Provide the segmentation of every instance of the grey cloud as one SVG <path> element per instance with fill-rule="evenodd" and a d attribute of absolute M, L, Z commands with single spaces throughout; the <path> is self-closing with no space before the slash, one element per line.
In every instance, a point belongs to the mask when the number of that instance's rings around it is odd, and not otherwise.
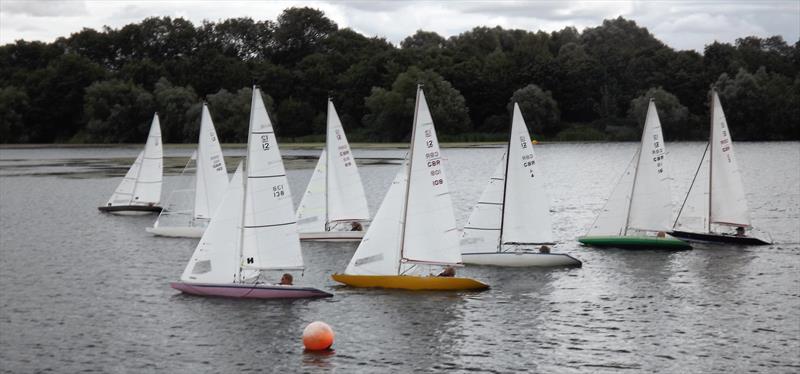
<path fill-rule="evenodd" d="M 10 0 L 3 0 L 0 4 L 2 4 L 2 11 L 9 14 L 16 14 L 37 17 L 65 17 L 78 16 L 87 14 L 86 4 L 84 0 L 53 0 L 49 1 L 39 0 L 14 1 Z"/>

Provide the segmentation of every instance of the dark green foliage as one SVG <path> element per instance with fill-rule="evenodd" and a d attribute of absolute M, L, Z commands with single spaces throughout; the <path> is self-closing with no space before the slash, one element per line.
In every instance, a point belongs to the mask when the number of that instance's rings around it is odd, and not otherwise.
<path fill-rule="evenodd" d="M 431 115 L 438 131 L 448 134 L 455 134 L 469 131 L 471 126 L 464 98 L 459 91 L 454 88 L 438 74 L 431 70 L 423 71 L 415 67 L 411 67 L 405 72 L 399 75 L 392 85 L 391 91 L 381 88 L 373 88 L 372 94 L 366 98 L 366 106 L 369 112 L 364 118 L 364 124 L 370 130 L 369 135 L 371 140 L 380 141 L 388 141 L 409 138 L 412 125 L 416 97 L 417 85 L 422 84 Z"/>
<path fill-rule="evenodd" d="M 686 135 L 691 133 L 689 119 L 689 112 L 687 108 L 679 102 L 677 97 L 660 87 L 650 89 L 645 93 L 631 101 L 628 113 L 628 117 L 637 127 L 637 132 L 641 132 L 645 121 L 650 100 L 653 99 L 654 101 L 664 137 L 671 139 L 681 140 L 690 138 Z"/>
<path fill-rule="evenodd" d="M 531 84 L 514 92 L 509 105 L 509 111 L 513 110 L 513 103 L 517 103 L 527 123 L 536 125 L 528 127 L 531 134 L 538 134 L 547 137 L 551 137 L 559 132 L 560 113 L 556 101 L 553 99 L 550 91 L 544 91 L 536 85 Z"/>
<path fill-rule="evenodd" d="M 95 83 L 86 88 L 85 111 L 89 119 L 86 129 L 86 136 L 90 142 L 107 143 L 127 143 L 142 142 L 147 136 L 156 105 L 153 96 L 141 87 L 130 82 L 125 82 L 117 80 L 109 80 Z"/>
<path fill-rule="evenodd" d="M 416 84 L 425 81 L 425 91 L 441 139 L 455 141 L 502 140 L 509 130 L 509 101 L 518 100 L 532 132 L 538 139 L 638 140 L 642 112 L 649 96 L 655 96 L 667 140 L 708 138 L 708 90 L 716 84 L 735 140 L 779 140 L 800 138 L 800 41 L 787 43 L 780 35 L 764 38 L 744 35 L 733 44 L 710 42 L 702 53 L 673 50 L 633 21 L 619 17 L 579 32 L 574 26 L 550 33 L 495 27 L 477 27 L 450 38 L 422 29 L 404 39 L 398 47 L 380 38 L 369 38 L 349 28 L 342 29 L 317 8 L 288 8 L 274 21 L 236 18 L 195 25 L 183 18 L 153 17 L 119 28 L 85 29 L 51 43 L 17 41 L 0 47 L 0 142 L 142 142 L 154 111 L 159 110 L 165 142 L 196 142 L 201 100 L 206 98 L 222 141 L 243 142 L 247 126 L 252 84 L 260 84 L 280 137 L 310 141 L 324 137 L 327 97 L 331 97 L 352 140 L 400 141 L 409 137 Z"/>

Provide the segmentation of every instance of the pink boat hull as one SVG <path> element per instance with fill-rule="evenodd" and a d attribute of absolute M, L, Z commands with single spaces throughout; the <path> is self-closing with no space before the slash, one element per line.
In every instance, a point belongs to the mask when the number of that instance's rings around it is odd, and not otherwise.
<path fill-rule="evenodd" d="M 332 294 L 310 287 L 300 287 L 296 286 L 237 284 L 214 284 L 196 283 L 170 282 L 171 287 L 185 293 L 202 296 L 209 296 L 235 298 L 260 299 L 281 299 L 304 298 L 332 297 Z"/>

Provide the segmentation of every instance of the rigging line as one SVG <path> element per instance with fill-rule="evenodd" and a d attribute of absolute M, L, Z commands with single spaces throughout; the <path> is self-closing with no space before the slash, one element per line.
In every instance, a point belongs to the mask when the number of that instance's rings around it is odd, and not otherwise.
<path fill-rule="evenodd" d="M 270 178 L 283 177 L 287 175 L 283 174 L 280 174 L 278 175 L 272 175 L 254 176 L 249 176 L 246 178 L 251 179 L 263 179 Z"/>
<path fill-rule="evenodd" d="M 675 221 L 673 225 L 673 229 L 675 229 L 677 225 L 683 210 L 694 187 L 698 174 L 701 169 L 707 153 L 710 145 L 708 142 L 702 157 L 694 175 L 689 189 L 676 217 Z"/>
<path fill-rule="evenodd" d="M 623 180 L 625 176 L 628 172 L 638 155 L 638 151 L 630 160 L 628 165 L 620 177 L 619 177 L 615 186 L 611 191 L 611 196 L 608 198 L 593 222 L 592 225 L 587 233 L 587 236 L 591 231 L 591 230 L 596 224 L 603 212 L 606 208 L 611 200 L 610 198 L 619 187 Z"/>
<path fill-rule="evenodd" d="M 297 222 L 295 221 L 291 221 L 293 222 L 289 222 L 277 224 L 257 225 L 245 225 L 241 227 L 246 228 L 252 229 L 255 228 L 262 228 L 273 227 L 284 226 L 294 224 Z"/>

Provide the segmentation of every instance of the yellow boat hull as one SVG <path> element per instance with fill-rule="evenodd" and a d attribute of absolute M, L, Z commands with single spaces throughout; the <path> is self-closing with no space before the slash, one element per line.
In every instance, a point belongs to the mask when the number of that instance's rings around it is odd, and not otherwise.
<path fill-rule="evenodd" d="M 373 288 L 399 289 L 408 290 L 450 290 L 454 291 L 463 290 L 484 290 L 489 288 L 489 286 L 479 281 L 468 278 L 451 277 L 419 276 L 408 276 L 404 275 L 392 276 L 362 275 L 334 274 L 331 277 L 336 281 L 352 287 Z"/>

